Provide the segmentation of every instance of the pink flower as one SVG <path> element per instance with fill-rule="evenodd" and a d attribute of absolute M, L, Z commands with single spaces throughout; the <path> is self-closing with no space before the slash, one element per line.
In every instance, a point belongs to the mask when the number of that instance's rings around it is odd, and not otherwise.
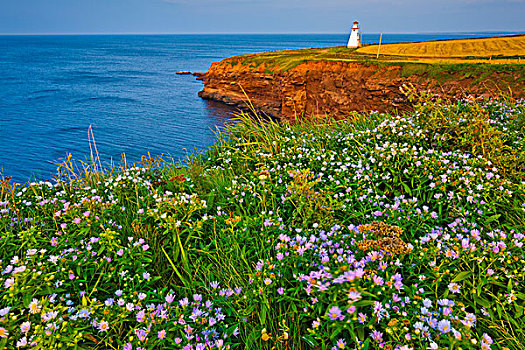
<path fill-rule="evenodd" d="M 165 299 L 167 303 L 171 304 L 174 300 L 174 295 L 170 293 L 171 294 L 166 295 Z"/>

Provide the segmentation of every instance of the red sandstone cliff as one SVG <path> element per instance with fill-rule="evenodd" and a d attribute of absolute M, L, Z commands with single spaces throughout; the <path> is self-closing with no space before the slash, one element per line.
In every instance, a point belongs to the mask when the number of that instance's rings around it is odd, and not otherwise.
<path fill-rule="evenodd" d="M 324 61 L 311 61 L 303 63 L 287 71 L 279 71 L 271 72 L 271 68 L 261 65 L 257 67 L 234 62 L 230 58 L 212 64 L 205 77 L 204 89 L 199 94 L 202 98 L 215 100 L 238 106 L 246 106 L 246 94 L 255 107 L 268 114 L 292 121 L 301 116 L 323 116 L 328 114 L 337 117 L 342 117 L 353 111 L 375 110 L 386 111 L 395 108 L 403 109 L 408 107 L 408 102 L 399 89 L 403 84 L 412 84 L 419 90 L 430 90 L 445 98 L 455 99 L 467 95 L 497 96 L 502 90 L 508 92 L 510 86 L 514 97 L 525 97 L 525 88 L 519 72 L 500 70 L 483 72 L 480 68 L 465 71 L 459 70 L 440 72 L 439 79 L 434 78 L 426 71 L 409 74 L 399 65 L 382 65 L 352 62 Z"/>

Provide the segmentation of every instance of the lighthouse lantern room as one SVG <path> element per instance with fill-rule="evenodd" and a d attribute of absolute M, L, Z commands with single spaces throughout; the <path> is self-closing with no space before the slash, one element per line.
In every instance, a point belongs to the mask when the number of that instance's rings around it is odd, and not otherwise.
<path fill-rule="evenodd" d="M 359 22 L 355 21 L 352 26 L 351 31 L 350 37 L 347 46 L 349 48 L 355 48 L 360 46 L 359 30 L 358 23 Z"/>

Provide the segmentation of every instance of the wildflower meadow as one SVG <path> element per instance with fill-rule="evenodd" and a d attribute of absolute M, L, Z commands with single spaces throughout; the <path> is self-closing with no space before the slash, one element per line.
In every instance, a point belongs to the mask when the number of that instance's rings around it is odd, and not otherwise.
<path fill-rule="evenodd" d="M 190 156 L 182 165 L 145 157 L 142 162 L 107 170 L 73 172 L 70 166 L 54 182 L 33 182 L 20 185 L 3 176 L 0 183 L 0 349 L 197 349 L 522 349 L 525 344 L 525 101 L 506 98 L 492 100 L 468 98 L 454 103 L 406 89 L 414 107 L 409 113 L 356 113 L 341 120 L 306 119 L 289 126 L 240 113 L 232 124 L 220 133 L 215 146 Z"/>

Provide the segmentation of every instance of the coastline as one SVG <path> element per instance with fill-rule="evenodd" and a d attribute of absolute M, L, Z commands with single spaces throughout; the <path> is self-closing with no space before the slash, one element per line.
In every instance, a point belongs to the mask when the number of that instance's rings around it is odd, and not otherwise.
<path fill-rule="evenodd" d="M 248 99 L 256 109 L 272 116 L 292 121 L 298 116 L 311 116 L 322 117 L 328 115 L 338 118 L 343 117 L 355 111 L 361 112 L 373 110 L 385 112 L 395 109 L 405 110 L 411 105 L 400 90 L 403 85 L 411 85 L 421 91 L 429 91 L 444 99 L 455 100 L 468 96 L 481 97 L 497 97 L 502 93 L 510 90 L 515 98 L 525 98 L 525 86 L 523 82 L 525 71 L 522 67 L 500 65 L 496 68 L 482 64 L 464 66 L 448 65 L 408 64 L 379 64 L 359 62 L 307 61 L 287 71 L 271 71 L 263 65 L 256 68 L 241 64 L 231 65 L 232 59 L 227 59 L 211 66 L 204 78 L 204 89 L 198 93 L 200 97 L 221 102 L 246 109 Z"/>
<path fill-rule="evenodd" d="M 407 109 L 410 104 L 399 89 L 407 84 L 421 91 L 429 91 L 441 98 L 454 101 L 468 96 L 494 98 L 507 92 L 516 98 L 525 98 L 525 35 L 507 37 L 445 40 L 383 45 L 383 50 L 390 53 L 379 58 L 370 52 L 378 52 L 377 45 L 366 45 L 354 50 L 343 47 L 333 47 L 278 51 L 235 56 L 213 63 L 204 76 L 204 89 L 198 93 L 200 97 L 243 108 L 248 107 L 247 99 L 260 112 L 290 121 L 302 116 L 322 117 L 329 115 L 338 118 L 357 112 L 376 110 L 382 112 Z"/>

